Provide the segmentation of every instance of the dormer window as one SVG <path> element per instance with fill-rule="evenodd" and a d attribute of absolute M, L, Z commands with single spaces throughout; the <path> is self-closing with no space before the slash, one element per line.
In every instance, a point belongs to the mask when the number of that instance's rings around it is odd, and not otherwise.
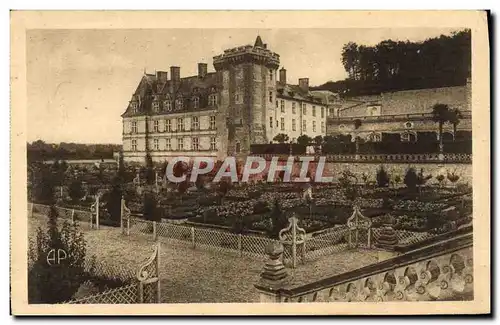
<path fill-rule="evenodd" d="M 138 103 L 134 101 L 135 102 L 131 102 L 131 105 L 132 113 L 136 113 L 138 108 Z"/>
<path fill-rule="evenodd" d="M 199 109 L 199 97 L 194 97 L 193 100 L 193 108 L 197 109 L 198 107 Z"/>
<path fill-rule="evenodd" d="M 167 111 L 171 111 L 172 109 L 172 104 L 170 100 L 166 100 L 163 102 L 164 108 Z"/>
<path fill-rule="evenodd" d="M 178 98 L 177 100 L 176 98 L 175 104 L 175 108 L 176 110 L 180 110 L 183 109 L 183 102 L 182 98 Z"/>

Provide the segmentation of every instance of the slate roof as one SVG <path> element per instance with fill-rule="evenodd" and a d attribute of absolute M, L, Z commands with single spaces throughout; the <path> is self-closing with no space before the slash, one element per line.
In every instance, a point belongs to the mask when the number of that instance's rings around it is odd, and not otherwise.
<path fill-rule="evenodd" d="M 137 102 L 138 108 L 136 113 L 133 112 L 130 104 L 121 117 L 140 116 L 148 113 L 149 115 L 160 114 L 176 113 L 209 109 L 214 109 L 214 107 L 207 107 L 209 94 L 217 93 L 220 89 L 218 72 L 209 72 L 202 79 L 198 76 L 193 76 L 181 78 L 178 84 L 169 79 L 166 83 L 161 82 L 155 74 L 145 74 L 142 78 L 136 90 L 132 96 L 131 102 Z M 182 98 L 183 102 L 183 108 L 170 111 L 163 110 L 163 101 L 170 100 L 174 103 L 177 98 Z M 160 111 L 156 113 L 152 109 L 152 102 L 157 99 L 160 103 Z M 199 108 L 194 108 L 191 102 L 194 97 L 199 97 Z"/>

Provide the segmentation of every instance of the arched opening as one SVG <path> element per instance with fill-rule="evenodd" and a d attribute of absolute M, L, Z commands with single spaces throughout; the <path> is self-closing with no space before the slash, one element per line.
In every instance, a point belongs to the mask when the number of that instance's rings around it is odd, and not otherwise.
<path fill-rule="evenodd" d="M 455 140 L 454 139 L 453 134 L 450 132 L 443 132 L 442 136 L 443 138 L 443 142 L 447 142 Z"/>
<path fill-rule="evenodd" d="M 405 132 L 401 134 L 401 141 L 404 142 L 416 142 L 417 140 L 417 136 L 415 132 Z"/>

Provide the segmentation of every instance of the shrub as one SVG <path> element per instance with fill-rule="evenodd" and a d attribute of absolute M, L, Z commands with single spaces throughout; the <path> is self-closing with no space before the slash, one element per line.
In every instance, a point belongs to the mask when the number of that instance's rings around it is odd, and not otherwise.
<path fill-rule="evenodd" d="M 114 185 L 111 191 L 102 198 L 106 201 L 105 208 L 108 214 L 112 224 L 119 224 L 121 216 L 121 201 L 123 193 L 119 185 Z"/>
<path fill-rule="evenodd" d="M 70 184 L 69 189 L 69 195 L 73 203 L 75 203 L 79 201 L 85 194 L 85 192 L 84 192 L 81 180 L 75 180 Z"/>
<path fill-rule="evenodd" d="M 377 185 L 379 187 L 388 187 L 389 185 L 389 176 L 383 166 L 381 166 L 378 170 L 376 175 Z"/>
<path fill-rule="evenodd" d="M 438 175 L 435 177 L 437 181 L 438 181 L 440 185 L 443 185 L 445 178 L 445 176 L 440 174 L 441 175 Z"/>
<path fill-rule="evenodd" d="M 406 174 L 404 178 L 404 183 L 408 189 L 415 190 L 418 184 L 418 177 L 416 172 L 414 168 L 409 168 L 406 172 Z"/>
<path fill-rule="evenodd" d="M 278 239 L 280 230 L 288 226 L 288 221 L 283 211 L 282 210 L 278 200 L 275 200 L 274 203 L 273 208 L 271 212 L 271 220 L 272 224 L 271 228 L 268 232 L 269 236 L 274 239 Z"/>
<path fill-rule="evenodd" d="M 145 193 L 143 203 L 143 213 L 144 217 L 146 220 L 155 221 L 161 221 L 161 218 L 157 210 L 157 201 L 153 193 Z"/>
<path fill-rule="evenodd" d="M 80 232 L 77 224 L 71 225 L 65 221 L 60 231 L 57 226 L 58 215 L 54 206 L 52 206 L 49 213 L 48 229 L 45 231 L 38 227 L 35 242 L 30 241 L 30 256 L 35 262 L 28 272 L 28 303 L 36 303 L 52 304 L 70 300 L 84 281 L 86 276 L 84 269 L 84 265 L 86 250 L 84 235 Z M 58 259 L 59 251 L 62 258 L 65 254 L 65 259 Z M 51 264 L 48 263 L 48 258 L 53 259 Z"/>
<path fill-rule="evenodd" d="M 455 174 L 456 173 L 448 173 L 447 176 L 448 180 L 454 184 L 460 179 L 460 176 Z"/>
<path fill-rule="evenodd" d="M 258 202 L 257 201 L 253 207 L 253 213 L 255 214 L 259 214 L 269 212 L 270 210 L 266 203 L 267 202 L 259 201 Z"/>

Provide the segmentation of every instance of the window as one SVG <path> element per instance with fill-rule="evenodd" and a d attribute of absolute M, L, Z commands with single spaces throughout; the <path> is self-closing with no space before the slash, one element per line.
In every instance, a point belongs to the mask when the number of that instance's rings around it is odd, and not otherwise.
<path fill-rule="evenodd" d="M 214 128 L 215 130 L 216 121 L 215 116 L 210 116 L 210 123 L 209 128 L 213 130 Z"/>
<path fill-rule="evenodd" d="M 296 114 L 296 103 L 294 102 L 292 102 L 292 114 Z"/>
<path fill-rule="evenodd" d="M 217 99 L 217 95 L 215 94 L 211 94 L 208 99 L 209 101 L 209 103 L 208 103 L 210 107 L 216 106 Z"/>
<path fill-rule="evenodd" d="M 136 113 L 138 108 L 138 103 L 136 102 L 132 102 L 131 105 L 132 113 Z"/>
<path fill-rule="evenodd" d="M 269 93 L 269 102 L 272 103 L 273 101 L 273 93 L 271 90 Z"/>
<path fill-rule="evenodd" d="M 191 122 L 191 128 L 194 130 L 199 130 L 200 126 L 199 121 L 199 117 L 195 116 L 193 116 Z"/>
<path fill-rule="evenodd" d="M 282 118 L 280 119 L 281 125 L 281 131 L 284 131 L 285 129 L 285 125 L 284 118 Z"/>
<path fill-rule="evenodd" d="M 285 101 L 283 100 L 280 101 L 281 109 L 281 113 L 285 113 Z"/>
<path fill-rule="evenodd" d="M 277 99 L 275 102 L 276 104 L 276 108 L 280 107 L 279 106 L 279 103 Z"/>
<path fill-rule="evenodd" d="M 312 108 L 312 116 L 315 117 L 316 117 L 316 106 L 313 105 Z"/>
<path fill-rule="evenodd" d="M 240 93 L 236 93 L 235 96 L 235 103 L 237 104 L 241 104 L 242 102 L 242 97 Z"/>
<path fill-rule="evenodd" d="M 316 121 L 314 121 L 313 120 L 312 125 L 313 132 L 316 132 Z"/>
<path fill-rule="evenodd" d="M 164 104 L 164 109 L 168 111 L 171 111 L 172 109 L 172 105 L 170 100 L 165 100 L 163 104 Z"/>
<path fill-rule="evenodd" d="M 194 97 L 193 100 L 193 108 L 197 109 L 198 107 L 199 109 L 199 99 L 198 97 Z"/>
<path fill-rule="evenodd" d="M 177 100 L 176 98 L 175 104 L 175 108 L 176 110 L 180 110 L 183 109 L 183 102 L 182 98 L 178 98 Z"/>
<path fill-rule="evenodd" d="M 323 107 L 321 107 L 321 118 L 324 118 L 325 108 Z"/>
<path fill-rule="evenodd" d="M 178 138 L 177 141 L 177 150 L 179 150 L 179 151 L 184 149 L 184 143 L 183 138 Z"/>
<path fill-rule="evenodd" d="M 159 141 L 158 139 L 154 139 L 153 142 L 153 147 L 155 151 L 159 150 Z"/>
<path fill-rule="evenodd" d="M 132 151 L 137 151 L 137 140 L 132 140 L 131 143 L 131 147 Z"/>
<path fill-rule="evenodd" d="M 153 132 L 157 133 L 158 131 L 159 133 L 159 121 L 157 120 L 156 119 L 153 123 Z"/>
<path fill-rule="evenodd" d="M 273 128 L 273 118 L 271 117 L 269 117 L 270 128 Z"/>
<path fill-rule="evenodd" d="M 171 151 L 172 147 L 171 146 L 171 139 L 169 138 L 164 139 L 166 140 L 165 144 L 165 148 L 167 151 Z"/>
<path fill-rule="evenodd" d="M 307 113 L 307 106 L 304 102 L 302 105 L 303 115 L 306 115 Z"/>
<path fill-rule="evenodd" d="M 184 123 L 183 118 L 178 118 L 177 121 L 177 131 L 184 131 Z"/>
<path fill-rule="evenodd" d="M 137 133 L 137 123 L 138 122 L 135 121 L 131 122 L 131 133 Z"/>
<path fill-rule="evenodd" d="M 278 120 L 276 120 L 276 129 L 279 125 Z"/>
<path fill-rule="evenodd" d="M 159 102 L 155 102 L 157 101 L 153 102 L 153 111 L 155 112 L 159 112 L 159 108 L 160 108 Z"/>
<path fill-rule="evenodd" d="M 296 131 L 296 120 L 294 119 L 292 119 L 292 131 Z"/>
<path fill-rule="evenodd" d="M 307 131 L 307 124 L 306 120 L 301 121 L 303 122 L 302 125 L 302 130 L 303 132 Z"/>
<path fill-rule="evenodd" d="M 271 82 L 273 80 L 273 76 L 274 72 L 273 70 L 269 70 L 269 78 Z"/>
<path fill-rule="evenodd" d="M 335 112 L 334 108 L 329 108 L 329 115 L 331 116 L 335 116 Z"/>
<path fill-rule="evenodd" d="M 171 120 L 167 119 L 166 121 L 165 119 L 165 132 L 170 132 L 172 131 L 171 126 Z"/>
<path fill-rule="evenodd" d="M 199 150 L 199 138 L 195 137 L 193 137 L 192 140 L 191 144 L 192 146 L 192 150 L 197 151 Z"/>
<path fill-rule="evenodd" d="M 216 139 L 215 137 L 211 137 L 210 140 L 210 149 L 212 150 L 216 150 Z"/>
<path fill-rule="evenodd" d="M 240 153 L 240 144 L 238 141 L 236 144 L 236 153 Z"/>
<path fill-rule="evenodd" d="M 321 133 L 325 133 L 325 122 L 322 121 L 321 124 Z"/>

